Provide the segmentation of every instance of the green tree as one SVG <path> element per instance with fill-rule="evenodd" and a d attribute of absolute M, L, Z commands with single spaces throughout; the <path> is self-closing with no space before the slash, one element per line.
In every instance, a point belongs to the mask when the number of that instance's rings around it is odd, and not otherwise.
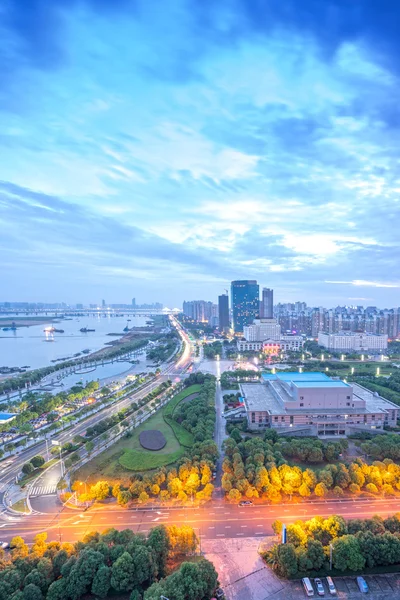
<path fill-rule="evenodd" d="M 239 502 L 241 498 L 241 494 L 239 490 L 234 488 L 232 488 L 229 492 L 227 497 L 230 502 L 235 503 Z"/>
<path fill-rule="evenodd" d="M 163 578 L 166 574 L 168 555 L 171 547 L 169 535 L 167 528 L 163 525 L 160 525 L 150 530 L 147 541 L 147 545 L 152 551 L 152 553 L 157 565 L 158 577 Z"/>
<path fill-rule="evenodd" d="M 25 463 L 22 468 L 22 472 L 26 475 L 30 475 L 35 469 L 33 465 L 29 462 L 27 463 Z"/>
<path fill-rule="evenodd" d="M 335 569 L 342 571 L 346 570 L 359 571 L 363 569 L 365 565 L 365 559 L 361 553 L 358 541 L 354 535 L 346 535 L 337 539 L 334 544 L 333 555 L 333 562 Z"/>
<path fill-rule="evenodd" d="M 111 568 L 111 585 L 116 591 L 123 592 L 130 591 L 133 587 L 135 580 L 135 565 L 131 556 L 128 552 L 124 552 L 114 563 Z"/>
<path fill-rule="evenodd" d="M 43 456 L 39 455 L 35 455 L 30 461 L 34 468 L 38 468 L 45 464 L 45 460 Z"/>
<path fill-rule="evenodd" d="M 43 595 L 39 587 L 38 587 L 32 583 L 30 583 L 24 588 L 23 593 L 24 600 L 43 600 Z"/>
<path fill-rule="evenodd" d="M 111 582 L 111 570 L 107 565 L 102 565 L 97 571 L 93 579 L 91 590 L 92 594 L 101 598 L 105 598 L 108 594 L 110 588 Z"/>
<path fill-rule="evenodd" d="M 279 565 L 279 571 L 282 576 L 289 578 L 294 576 L 298 572 L 297 555 L 296 557 L 295 547 L 291 544 L 285 543 L 287 544 L 279 544 L 277 549 Z"/>
<path fill-rule="evenodd" d="M 307 559 L 311 565 L 311 569 L 317 570 L 321 569 L 324 563 L 325 559 L 324 549 L 322 543 L 317 540 L 308 539 L 306 547 L 306 551 Z"/>

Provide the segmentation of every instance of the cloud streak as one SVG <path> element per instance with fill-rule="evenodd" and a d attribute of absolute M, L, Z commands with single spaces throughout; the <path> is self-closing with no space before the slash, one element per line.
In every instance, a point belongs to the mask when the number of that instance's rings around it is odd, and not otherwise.
<path fill-rule="evenodd" d="M 398 159 L 400 151 L 399 71 L 400 7 L 393 16 L 373 2 L 334 0 L 326 4 L 312 0 L 273 0 L 265 6 L 254 0 L 215 3 L 174 0 L 167 5 L 159 0 L 106 2 L 55 0 L 49 5 L 42 0 L 6 3 L 2 21 L 3 52 L 0 56 L 0 72 L 3 82 L 0 100 L 0 219 L 4 282 L 10 298 L 25 299 L 32 289 L 36 300 L 57 298 L 85 302 L 107 296 L 116 302 L 132 297 L 158 299 L 175 306 L 185 297 L 216 298 L 231 279 L 254 278 L 275 289 L 278 301 L 304 299 L 313 305 L 347 303 L 357 287 L 368 287 L 369 302 L 387 306 L 397 304 L 398 233 L 400 178 Z"/>

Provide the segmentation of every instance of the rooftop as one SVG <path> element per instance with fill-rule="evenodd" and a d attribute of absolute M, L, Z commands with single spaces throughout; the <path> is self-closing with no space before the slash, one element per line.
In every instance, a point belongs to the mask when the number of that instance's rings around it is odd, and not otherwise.
<path fill-rule="evenodd" d="M 266 380 L 278 380 L 290 382 L 301 381 L 332 381 L 325 373 L 319 372 L 313 372 L 301 373 L 297 372 L 289 372 L 272 374 L 264 373 L 262 374 L 262 378 Z"/>
<path fill-rule="evenodd" d="M 318 381 L 312 381 L 304 380 L 306 381 L 292 382 L 294 387 L 299 388 L 323 388 L 344 387 L 351 387 L 342 381 L 338 380 Z"/>
<path fill-rule="evenodd" d="M 316 388 L 349 387 L 348 384 L 336 379 L 332 379 L 322 372 L 306 372 L 302 373 L 298 372 L 285 372 L 287 373 L 265 374 L 261 374 L 264 381 L 270 382 L 272 381 L 288 383 L 297 388 Z"/>
<path fill-rule="evenodd" d="M 258 383 L 244 383 L 240 384 L 240 388 L 245 400 L 245 406 L 248 411 L 267 411 L 271 414 L 282 414 L 284 410 L 281 404 L 276 399 L 271 391 L 268 387 L 257 382 Z"/>

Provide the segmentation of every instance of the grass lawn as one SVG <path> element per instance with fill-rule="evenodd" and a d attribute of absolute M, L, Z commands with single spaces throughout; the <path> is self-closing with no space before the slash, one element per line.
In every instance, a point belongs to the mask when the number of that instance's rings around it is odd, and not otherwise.
<path fill-rule="evenodd" d="M 191 434 L 178 424 L 174 422 L 174 431 L 166 420 L 163 412 L 172 405 L 172 411 L 181 400 L 200 390 L 201 386 L 197 385 L 185 390 L 173 398 L 164 408 L 160 410 L 133 431 L 130 437 L 120 439 L 111 447 L 93 459 L 74 473 L 73 479 L 85 480 L 89 483 L 94 483 L 100 479 L 105 479 L 109 481 L 126 480 L 135 472 L 143 472 L 176 462 L 184 453 L 185 449 L 183 445 L 190 447 L 194 441 Z M 167 441 L 166 445 L 159 451 L 146 450 L 140 445 L 139 436 L 142 431 L 154 429 L 161 431 Z"/>
<path fill-rule="evenodd" d="M 28 511 L 25 500 L 23 499 L 21 499 L 11 506 L 12 509 L 19 512 L 28 512 Z"/>

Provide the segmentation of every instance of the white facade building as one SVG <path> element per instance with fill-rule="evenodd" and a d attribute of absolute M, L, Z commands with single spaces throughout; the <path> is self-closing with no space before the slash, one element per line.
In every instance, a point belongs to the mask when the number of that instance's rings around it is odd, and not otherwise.
<path fill-rule="evenodd" d="M 388 341 L 388 336 L 385 334 L 377 334 L 352 332 L 328 333 L 319 332 L 318 337 L 318 344 L 330 350 L 337 351 L 364 352 L 381 353 L 382 351 L 387 349 Z"/>
<path fill-rule="evenodd" d="M 243 330 L 244 337 L 246 341 L 263 341 L 267 339 L 279 340 L 281 335 L 281 327 L 276 319 L 255 319 L 253 325 L 245 326 Z"/>
<path fill-rule="evenodd" d="M 267 339 L 263 341 L 251 341 L 239 340 L 237 343 L 237 347 L 239 351 L 262 351 L 271 354 L 278 354 L 284 351 L 301 351 L 304 344 L 304 339 L 300 336 L 281 336 L 277 339 Z"/>

